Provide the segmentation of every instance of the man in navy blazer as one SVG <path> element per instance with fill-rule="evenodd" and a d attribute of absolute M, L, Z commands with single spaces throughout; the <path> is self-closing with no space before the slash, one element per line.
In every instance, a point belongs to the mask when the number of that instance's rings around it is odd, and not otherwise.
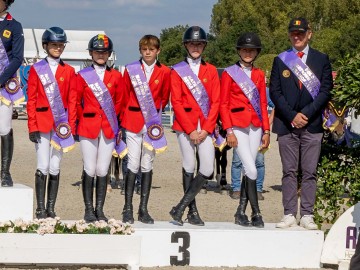
<path fill-rule="evenodd" d="M 276 108 L 272 131 L 278 135 L 279 150 L 283 167 L 282 188 L 283 195 L 284 217 L 275 227 L 282 228 L 297 226 L 296 218 L 298 209 L 298 184 L 297 177 L 300 169 L 302 177 L 301 182 L 300 225 L 307 229 L 318 229 L 313 219 L 313 209 L 315 201 L 316 187 L 316 169 L 320 153 L 323 134 L 322 121 L 322 112 L 330 98 L 330 92 L 333 86 L 331 65 L 327 55 L 311 48 L 308 44 L 312 36 L 311 28 L 305 18 L 295 18 L 290 21 L 288 31 L 292 48 L 274 59 L 270 80 L 270 96 Z M 285 55 L 292 57 L 295 67 L 303 66 L 309 69 L 299 74 L 289 59 L 280 56 Z M 316 83 L 306 79 L 310 73 L 315 79 Z"/>

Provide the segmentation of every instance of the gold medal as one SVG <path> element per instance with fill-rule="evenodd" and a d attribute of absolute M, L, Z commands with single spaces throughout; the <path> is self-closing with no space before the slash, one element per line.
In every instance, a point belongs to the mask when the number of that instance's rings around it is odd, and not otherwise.
<path fill-rule="evenodd" d="M 290 71 L 288 70 L 284 70 L 282 74 L 283 76 L 283 77 L 287 78 L 290 77 Z"/>

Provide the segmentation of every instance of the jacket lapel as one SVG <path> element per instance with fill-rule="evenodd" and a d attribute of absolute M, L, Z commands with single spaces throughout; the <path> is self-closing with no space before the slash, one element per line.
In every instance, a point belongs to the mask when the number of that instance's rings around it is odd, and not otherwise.
<path fill-rule="evenodd" d="M 149 83 L 150 89 L 152 85 L 156 80 L 157 80 L 160 74 L 160 67 L 159 67 L 156 65 L 155 64 L 153 72 L 150 78 Z"/>

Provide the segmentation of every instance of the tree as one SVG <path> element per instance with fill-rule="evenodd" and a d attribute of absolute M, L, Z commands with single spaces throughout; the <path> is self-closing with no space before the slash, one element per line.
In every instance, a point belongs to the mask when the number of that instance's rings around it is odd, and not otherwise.
<path fill-rule="evenodd" d="M 183 46 L 182 42 L 182 38 L 183 34 L 188 27 L 186 24 L 186 26 L 176 25 L 178 26 L 163 29 L 160 34 L 161 50 L 159 57 L 160 62 L 164 64 L 169 66 L 173 65 L 182 60 L 183 60 L 186 55 L 186 52 Z"/>

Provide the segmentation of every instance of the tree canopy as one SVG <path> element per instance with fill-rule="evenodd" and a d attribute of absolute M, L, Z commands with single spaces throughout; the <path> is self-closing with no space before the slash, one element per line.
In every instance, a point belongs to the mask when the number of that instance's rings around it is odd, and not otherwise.
<path fill-rule="evenodd" d="M 261 37 L 263 48 L 258 60 L 259 64 L 269 62 L 267 55 L 268 53 L 272 57 L 289 48 L 290 44 L 288 38 L 287 29 L 290 19 L 296 17 L 305 17 L 309 22 L 313 31 L 311 46 L 329 55 L 332 62 L 335 66 L 338 60 L 344 58 L 346 54 L 355 55 L 360 49 L 360 0 L 301 0 L 297 1 L 271 0 L 266 1 L 258 0 L 220 0 L 213 6 L 212 17 L 210 24 L 209 43 L 204 54 L 208 61 L 219 67 L 224 67 L 234 63 L 238 58 L 235 47 L 238 36 L 244 32 L 254 31 Z M 162 30 L 160 37 L 163 45 L 160 59 L 166 64 L 170 65 L 182 59 L 185 54 L 181 41 L 181 37 L 187 26 L 178 26 Z M 264 65 L 260 67 L 265 69 Z"/>

